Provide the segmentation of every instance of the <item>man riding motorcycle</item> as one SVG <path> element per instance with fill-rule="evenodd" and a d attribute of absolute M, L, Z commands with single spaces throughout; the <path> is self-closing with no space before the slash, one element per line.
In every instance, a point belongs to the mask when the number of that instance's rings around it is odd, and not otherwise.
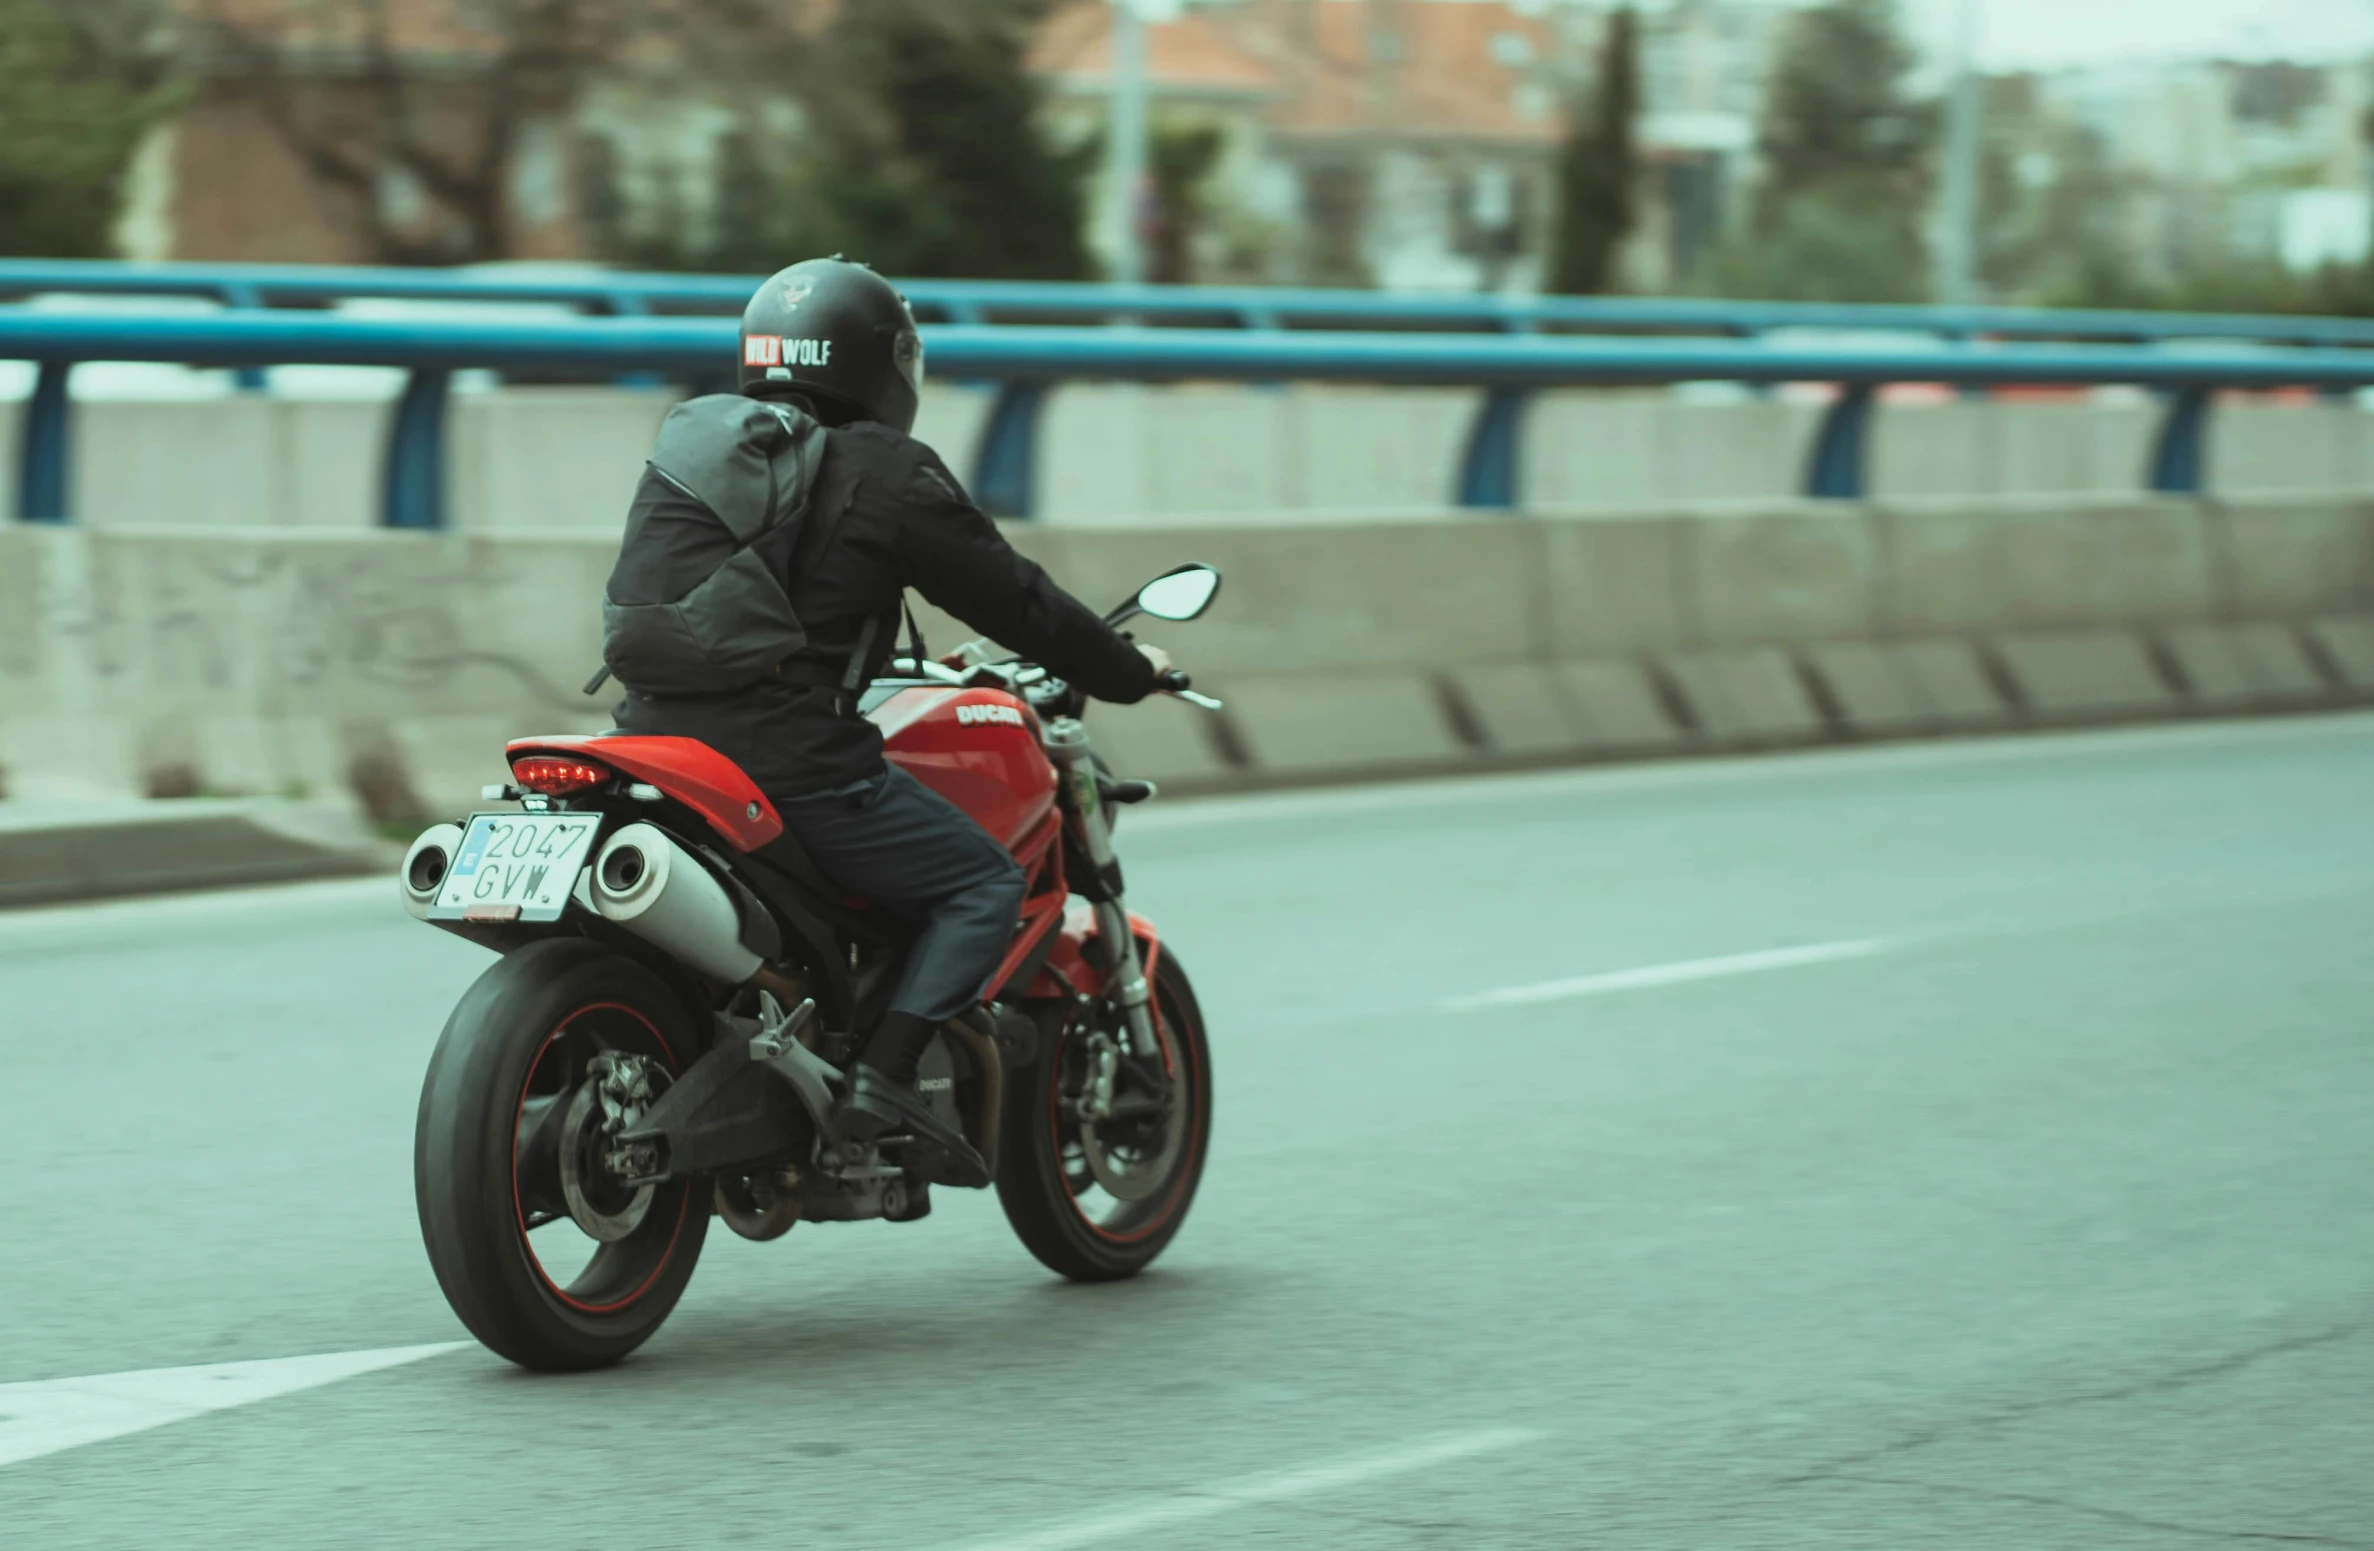
<path fill-rule="evenodd" d="M 788 603 L 806 643 L 750 678 L 737 672 L 708 685 L 639 675 L 615 622 L 633 613 L 681 609 L 704 562 L 687 568 L 670 532 L 717 522 L 714 510 L 656 452 L 631 505 L 626 541 L 606 591 L 606 662 L 628 691 L 615 716 L 621 731 L 696 738 L 740 765 L 774 803 L 789 836 L 835 886 L 918 928 L 888 1009 L 867 1035 L 834 1123 L 860 1142 L 900 1129 L 935 1148 L 962 1183 L 987 1182 L 978 1153 L 934 1117 L 914 1089 L 917 1060 L 939 1025 L 974 1009 L 1009 945 L 1024 892 L 1024 874 L 1002 846 L 957 807 L 884 759 L 880 729 L 859 714 L 860 693 L 892 654 L 906 587 L 986 636 L 1027 655 L 1099 699 L 1134 703 L 1155 690 L 1171 665 L 1159 648 L 1134 645 L 1009 545 L 931 449 L 911 436 L 923 371 L 922 346 L 904 297 L 867 266 L 834 258 L 795 263 L 763 283 L 743 313 L 740 393 L 778 408 L 785 434 L 799 439 L 803 488 L 787 497 L 778 471 L 772 497 L 800 514 L 786 553 L 749 543 Z"/>

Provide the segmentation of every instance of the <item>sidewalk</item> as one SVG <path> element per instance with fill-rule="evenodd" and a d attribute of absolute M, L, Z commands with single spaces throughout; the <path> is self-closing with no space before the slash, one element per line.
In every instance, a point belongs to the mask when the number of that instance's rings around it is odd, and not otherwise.
<path fill-rule="evenodd" d="M 393 871 L 401 851 L 374 836 L 354 817 L 337 809 L 272 798 L 194 799 L 71 802 L 0 801 L 0 908 Z"/>

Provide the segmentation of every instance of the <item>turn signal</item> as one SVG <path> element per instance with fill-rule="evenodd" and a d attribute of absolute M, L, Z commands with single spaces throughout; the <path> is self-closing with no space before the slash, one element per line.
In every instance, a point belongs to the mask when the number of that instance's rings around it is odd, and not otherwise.
<path fill-rule="evenodd" d="M 551 756 L 533 755 L 514 760 L 512 767 L 515 782 L 524 790 L 550 796 L 563 796 L 600 785 L 611 779 L 613 773 L 605 767 L 583 761 Z"/>

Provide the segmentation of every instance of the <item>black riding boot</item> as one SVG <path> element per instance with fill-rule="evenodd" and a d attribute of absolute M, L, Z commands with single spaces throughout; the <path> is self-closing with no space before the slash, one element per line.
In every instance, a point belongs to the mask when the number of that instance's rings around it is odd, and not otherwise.
<path fill-rule="evenodd" d="M 835 1129 L 853 1141 L 872 1143 L 888 1138 L 905 1149 L 906 1158 L 923 1176 L 941 1183 L 969 1187 L 989 1184 L 987 1163 L 963 1135 L 940 1120 L 914 1086 L 917 1062 L 937 1027 L 913 1014 L 894 1012 L 886 1016 L 850 1070 L 848 1090 L 832 1115 Z"/>

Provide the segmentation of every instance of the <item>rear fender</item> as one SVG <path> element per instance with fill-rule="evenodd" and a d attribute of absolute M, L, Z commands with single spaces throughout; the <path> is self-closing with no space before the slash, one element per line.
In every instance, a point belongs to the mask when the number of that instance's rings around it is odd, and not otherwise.
<path fill-rule="evenodd" d="M 1029 996 L 1093 996 L 1102 991 L 1106 972 L 1090 955 L 1087 946 L 1099 936 L 1094 908 L 1082 901 L 1070 905 L 1043 967 L 1030 985 Z M 1137 940 L 1143 973 L 1151 982 L 1159 962 L 1160 941 L 1153 923 L 1133 912 L 1128 917 L 1133 935 Z"/>

